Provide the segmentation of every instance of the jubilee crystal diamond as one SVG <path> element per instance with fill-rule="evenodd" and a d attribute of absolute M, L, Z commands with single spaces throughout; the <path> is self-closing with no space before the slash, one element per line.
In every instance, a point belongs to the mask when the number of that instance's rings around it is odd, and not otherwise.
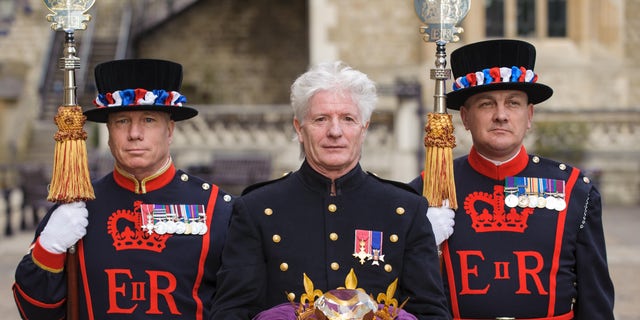
<path fill-rule="evenodd" d="M 351 289 L 335 289 L 327 292 L 315 302 L 316 309 L 320 310 L 330 320 L 350 320 L 371 319 L 378 309 L 377 303 L 368 295 L 361 290 Z"/>

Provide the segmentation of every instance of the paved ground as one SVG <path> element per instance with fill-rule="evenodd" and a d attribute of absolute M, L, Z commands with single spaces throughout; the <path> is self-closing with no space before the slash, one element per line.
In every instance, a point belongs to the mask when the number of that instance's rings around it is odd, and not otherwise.
<path fill-rule="evenodd" d="M 637 273 L 640 269 L 640 237 L 638 233 L 640 229 L 640 207 L 623 208 L 619 207 L 608 207 L 605 211 L 604 220 L 610 270 L 616 289 L 616 300 L 615 311 L 617 320 L 640 320 L 640 305 L 638 297 L 640 297 L 640 277 Z M 0 318 L 7 320 L 14 320 L 19 319 L 13 300 L 10 288 L 13 281 L 14 270 L 18 262 L 25 253 L 32 238 L 31 232 L 23 232 L 8 238 L 0 235 L 0 314 Z"/>
<path fill-rule="evenodd" d="M 640 277 L 638 273 L 640 269 L 640 238 L 639 234 L 640 226 L 640 207 L 631 207 L 629 208 L 607 208 L 604 219 L 605 229 L 605 235 L 607 243 L 609 265 L 616 292 L 615 313 L 617 320 L 640 320 Z"/>

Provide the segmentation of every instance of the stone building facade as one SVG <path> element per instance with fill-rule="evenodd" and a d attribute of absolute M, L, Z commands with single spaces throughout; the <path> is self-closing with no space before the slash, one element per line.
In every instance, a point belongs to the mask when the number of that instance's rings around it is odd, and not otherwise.
<path fill-rule="evenodd" d="M 183 93 L 201 112 L 201 117 L 179 124 L 174 149 L 176 161 L 186 167 L 205 166 L 226 157 L 241 159 L 249 157 L 270 159 L 270 178 L 298 168 L 298 142 L 292 141 L 291 114 L 288 104 L 288 89 L 293 80 L 311 64 L 321 61 L 340 59 L 370 75 L 380 86 L 381 97 L 365 147 L 362 162 L 366 169 L 388 178 L 407 181 L 416 176 L 423 162 L 422 129 L 427 112 L 432 110 L 433 81 L 429 79 L 429 70 L 435 66 L 435 44 L 424 42 L 418 30 L 421 25 L 411 1 L 367 0 L 282 0 L 214 0 L 136 1 L 100 0 L 93 9 L 94 38 L 116 38 L 114 58 L 143 57 L 176 60 L 184 65 Z M 640 11 L 640 4 L 634 0 L 566 0 L 566 36 L 550 38 L 545 32 L 550 12 L 545 10 L 548 0 L 536 0 L 536 30 L 525 37 L 518 37 L 516 1 L 504 0 L 504 36 L 524 39 L 536 45 L 538 52 L 536 68 L 540 81 L 554 88 L 554 97 L 536 107 L 536 124 L 526 141 L 529 151 L 561 159 L 591 172 L 608 201 L 625 204 L 638 203 L 640 191 L 640 109 L 636 85 L 640 83 L 640 38 L 635 17 Z M 4 150 L 12 146 L 19 161 L 34 158 L 32 149 L 47 150 L 46 144 L 30 137 L 47 137 L 47 131 L 33 131 L 34 126 L 51 127 L 37 116 L 40 103 L 37 99 L 51 33 L 39 4 L 33 3 L 32 12 L 17 11 L 14 24 L 6 35 L 0 36 L 0 46 L 15 50 L 0 50 L 2 66 L 17 62 L 25 66 L 22 94 L 16 98 L 0 98 L 0 114 L 5 125 L 0 138 Z M 485 28 L 488 22 L 485 9 L 490 1 L 474 0 L 462 26 L 461 42 L 447 44 L 448 53 L 463 44 L 488 39 Z M 457 122 L 455 155 L 465 154 L 470 146 L 469 136 Z M 100 130 L 89 126 L 89 131 L 97 136 L 91 152 L 105 153 L 105 142 Z M 91 88 L 92 77 L 89 72 L 81 86 Z M 0 160 L 6 163 L 11 160 L 4 152 Z M 124 42 L 121 35 L 128 31 L 130 35 Z M 17 124 L 35 123 L 16 129 Z M 164 7 L 173 2 L 173 11 Z"/>

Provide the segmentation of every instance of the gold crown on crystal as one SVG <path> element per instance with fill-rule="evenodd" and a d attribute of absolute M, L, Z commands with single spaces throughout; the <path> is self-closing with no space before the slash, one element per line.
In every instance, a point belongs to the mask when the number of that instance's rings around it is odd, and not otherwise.
<path fill-rule="evenodd" d="M 314 285 L 310 278 L 303 272 L 303 277 L 305 293 L 300 296 L 300 302 L 296 309 L 296 320 L 326 320 L 343 319 L 344 315 L 339 314 L 333 309 L 334 317 L 321 309 L 323 304 L 328 300 L 337 300 L 337 304 L 341 307 L 348 307 L 362 301 L 358 300 L 363 297 L 369 300 L 364 303 L 376 304 L 373 308 L 364 314 L 360 319 L 367 320 L 379 319 L 382 320 L 392 320 L 396 318 L 399 312 L 406 303 L 408 299 L 398 306 L 398 300 L 393 297 L 397 288 L 397 277 L 387 288 L 386 293 L 379 293 L 374 301 L 372 294 L 367 294 L 365 290 L 361 288 L 357 288 L 357 278 L 352 268 L 345 279 L 345 287 L 340 287 L 334 290 L 330 290 L 325 293 L 318 289 L 314 289 Z M 289 298 L 291 303 L 296 304 L 293 298 Z M 377 303 L 383 306 L 381 308 L 377 308 Z"/>

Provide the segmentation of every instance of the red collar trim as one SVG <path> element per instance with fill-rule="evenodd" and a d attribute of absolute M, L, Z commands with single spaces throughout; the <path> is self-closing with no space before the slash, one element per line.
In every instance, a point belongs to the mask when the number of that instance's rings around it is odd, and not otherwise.
<path fill-rule="evenodd" d="M 118 185 L 137 194 L 143 194 L 160 189 L 170 183 L 174 176 L 176 171 L 174 164 L 170 160 L 166 165 L 161 168 L 155 174 L 140 181 L 139 181 L 131 174 L 116 166 L 113 172 L 113 177 Z"/>
<path fill-rule="evenodd" d="M 517 156 L 507 162 L 497 165 L 481 156 L 473 146 L 468 156 L 468 160 L 472 168 L 481 174 L 495 180 L 503 180 L 508 176 L 514 176 L 526 168 L 529 160 L 529 157 L 523 145 Z"/>

